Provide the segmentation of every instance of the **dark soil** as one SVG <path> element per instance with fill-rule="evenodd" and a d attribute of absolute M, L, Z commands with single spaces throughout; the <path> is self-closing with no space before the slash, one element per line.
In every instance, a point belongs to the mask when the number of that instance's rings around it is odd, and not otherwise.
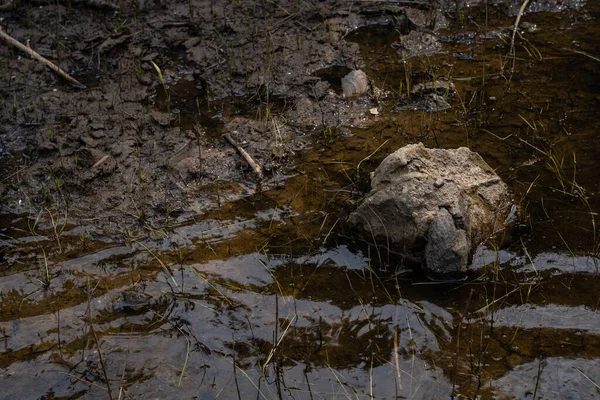
<path fill-rule="evenodd" d="M 85 90 L 75 89 L 42 64 L 7 46 L 0 48 L 0 96 L 3 105 L 0 111 L 0 133 L 3 211 L 19 212 L 63 202 L 96 217 L 125 216 L 164 218 L 184 211 L 189 197 L 202 195 L 197 189 L 222 181 L 245 182 L 245 192 L 254 190 L 256 178 L 237 152 L 221 136 L 229 131 L 266 170 L 268 182 L 293 168 L 293 151 L 310 145 L 316 138 L 329 135 L 344 127 L 363 127 L 369 125 L 369 112 L 386 93 L 380 93 L 354 101 L 345 100 L 320 71 L 336 68 L 337 74 L 366 66 L 350 34 L 363 26 L 378 24 L 406 36 L 402 45 L 406 53 L 423 54 L 439 51 L 439 44 L 429 32 L 447 26 L 454 5 L 435 4 L 430 8 L 417 9 L 390 2 L 288 1 L 139 1 L 123 2 L 117 7 L 106 1 L 68 2 L 22 2 L 1 12 L 2 28 L 14 38 L 29 45 L 88 86 Z M 571 4 L 546 2 L 558 10 Z M 162 84 L 153 63 L 157 65 L 164 80 Z"/>
<path fill-rule="evenodd" d="M 343 66 L 349 70 L 362 67 L 357 44 L 343 40 L 346 35 L 359 26 L 376 23 L 397 24 L 401 30 L 408 24 L 403 8 L 392 5 L 351 7 L 332 1 L 316 5 L 311 2 L 215 1 L 183 2 L 132 2 L 116 11 L 101 4 L 23 4 L 2 12 L 2 27 L 12 37 L 30 46 L 88 86 L 84 91 L 73 88 L 46 67 L 9 46 L 0 48 L 1 66 L 1 128 L 3 210 L 17 212 L 63 202 L 96 217 L 127 216 L 162 218 L 185 209 L 188 196 L 200 193 L 196 190 L 221 180 L 244 182 L 252 189 L 257 180 L 238 153 L 221 136 L 229 131 L 266 170 L 267 182 L 291 167 L 289 156 L 328 129 L 364 124 L 366 111 L 375 105 L 375 100 L 346 101 L 314 72 L 332 66 Z M 163 86 L 152 63 L 158 65 L 164 80 Z"/>

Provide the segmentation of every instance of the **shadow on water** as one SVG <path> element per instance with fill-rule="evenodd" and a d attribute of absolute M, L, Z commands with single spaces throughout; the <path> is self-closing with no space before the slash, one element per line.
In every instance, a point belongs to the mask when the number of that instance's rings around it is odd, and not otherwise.
<path fill-rule="evenodd" d="M 230 118 L 237 117 L 244 117 L 259 120 L 267 119 L 272 115 L 281 114 L 287 106 L 285 97 L 270 95 L 260 92 L 250 95 L 233 96 L 221 99 L 215 99 L 210 89 L 206 83 L 197 83 L 191 74 L 187 74 L 168 84 L 155 86 L 155 92 L 148 100 L 152 106 L 164 113 L 168 113 L 170 124 L 185 129 L 191 129 L 195 125 L 200 126 L 214 139 L 220 139 L 225 131 L 225 126 Z"/>
<path fill-rule="evenodd" d="M 598 393 L 600 346 L 599 242 L 596 224 L 600 202 L 596 168 L 600 153 L 597 118 L 599 61 L 589 56 L 599 47 L 595 18 L 577 20 L 577 13 L 528 15 L 528 21 L 538 27 L 517 50 L 517 70 L 510 75 L 507 49 L 501 27 L 510 26 L 513 19 L 490 12 L 489 28 L 480 26 L 467 44 L 460 26 L 448 29 L 444 53 L 401 60 L 385 27 L 348 35 L 360 45 L 363 58 L 371 61 L 364 69 L 387 98 L 381 100 L 382 110 L 372 127 L 326 142 L 315 140 L 311 148 L 298 154 L 297 169 L 284 180 L 234 201 L 214 204 L 201 213 L 177 217 L 170 226 L 150 227 L 147 236 L 114 231 L 81 217 L 75 225 L 56 209 L 29 214 L 0 216 L 0 342 L 2 351 L 0 384 L 7 398 L 106 397 L 108 387 L 126 397 L 187 398 L 362 398 L 526 398 L 534 395 L 545 398 L 594 398 Z M 366 177 L 386 155 L 404 144 L 419 141 L 444 148 L 467 146 L 480 153 L 509 185 L 524 217 L 520 232 L 508 248 L 481 247 L 473 262 L 474 274 L 467 282 L 450 284 L 430 282 L 384 255 L 352 250 L 349 240 L 339 235 L 344 213 L 363 194 Z M 178 110 L 182 127 L 200 124 L 208 133 L 223 130 L 223 120 L 237 114 L 255 117 L 265 99 L 242 97 L 212 101 L 192 81 L 183 79 L 169 86 L 170 100 L 159 86 L 153 104 L 163 112 Z M 436 113 L 400 109 L 410 95 L 400 84 L 408 79 L 412 83 L 442 80 L 453 81 L 452 109 Z M 346 67 L 330 67 L 315 74 L 336 89 Z M 483 9 L 475 9 L 470 18 L 484 22 Z M 10 381 L 24 376 L 24 385 L 15 386 Z"/>

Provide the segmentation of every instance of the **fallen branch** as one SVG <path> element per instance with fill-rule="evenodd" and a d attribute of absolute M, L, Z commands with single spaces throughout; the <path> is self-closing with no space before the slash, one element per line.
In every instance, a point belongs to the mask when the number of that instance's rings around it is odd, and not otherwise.
<path fill-rule="evenodd" d="M 56 73 L 71 83 L 74 87 L 82 89 L 87 87 L 69 75 L 65 72 L 58 66 L 39 54 L 29 47 L 22 44 L 3 31 L 0 26 L 0 37 L 20 50 L 30 55 L 34 59 L 43 63 Z"/>
<path fill-rule="evenodd" d="M 236 143 L 227 132 L 224 136 L 229 143 L 238 151 L 250 166 L 258 176 L 261 180 L 263 178 L 263 174 L 262 169 L 258 163 L 240 146 Z"/>
<path fill-rule="evenodd" d="M 509 55 L 513 57 L 512 72 L 514 72 L 515 64 L 515 39 L 521 19 L 530 0 L 524 0 L 520 8 L 515 21 L 514 24 L 511 38 L 510 45 Z"/>
<path fill-rule="evenodd" d="M 93 164 L 91 168 L 94 168 L 100 165 L 106 161 L 110 156 L 108 155 L 104 155 L 103 157 L 99 159 L 96 163 Z"/>
<path fill-rule="evenodd" d="M 118 5 L 113 4 L 109 1 L 103 0 L 75 0 L 67 1 L 63 0 L 59 1 L 68 6 L 72 5 L 70 3 L 99 8 L 106 8 L 117 11 L 120 9 Z M 30 0 L 31 5 L 48 5 L 48 0 Z M 0 10 L 16 7 L 11 0 L 8 4 L 0 5 Z"/>

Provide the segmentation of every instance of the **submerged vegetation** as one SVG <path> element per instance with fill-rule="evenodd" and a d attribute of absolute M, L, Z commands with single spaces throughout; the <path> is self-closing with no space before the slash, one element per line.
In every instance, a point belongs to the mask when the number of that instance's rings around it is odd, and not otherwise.
<path fill-rule="evenodd" d="M 0 162 L 4 171 L 0 185 L 5 200 L 0 221 L 0 291 L 1 387 L 6 398 L 361 398 L 562 398 L 562 394 L 591 399 L 599 393 L 600 294 L 599 185 L 596 173 L 600 150 L 596 112 L 599 99 L 598 4 L 547 11 L 539 1 L 515 23 L 519 10 L 506 4 L 465 7 L 459 2 L 409 11 L 392 2 L 355 2 L 338 10 L 330 0 L 318 7 L 307 1 L 232 1 L 203 3 L 192 0 L 159 6 L 146 4 L 130 14 L 80 4 L 32 6 L 26 1 L 15 10 L 0 10 L 2 28 L 23 39 L 30 30 L 33 45 L 70 52 L 54 60 L 91 89 L 77 92 L 59 84 L 52 72 L 0 48 L 1 100 Z M 468 281 L 431 282 L 385 250 L 354 243 L 343 220 L 368 191 L 369 175 L 387 154 L 408 143 L 445 148 L 467 147 L 479 153 L 509 185 L 520 214 L 513 230 L 479 248 Z M 341 78 L 360 68 L 370 79 L 368 95 L 352 100 L 342 98 Z M 245 154 L 258 165 L 265 177 L 248 168 Z M 57 31 L 45 43 L 43 23 Z M 81 30 L 87 39 L 72 42 Z"/>

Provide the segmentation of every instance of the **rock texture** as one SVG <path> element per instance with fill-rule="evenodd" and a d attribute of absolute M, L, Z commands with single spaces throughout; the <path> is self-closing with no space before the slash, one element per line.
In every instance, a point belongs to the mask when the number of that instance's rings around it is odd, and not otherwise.
<path fill-rule="evenodd" d="M 393 253 L 424 265 L 430 276 L 440 278 L 447 277 L 465 272 L 468 263 L 478 245 L 500 228 L 509 212 L 511 204 L 507 187 L 478 154 L 464 147 L 455 150 L 427 149 L 421 143 L 406 146 L 389 155 L 376 170 L 371 182 L 372 189 L 368 197 L 350 216 L 348 222 L 365 241 L 386 247 Z"/>
<path fill-rule="evenodd" d="M 343 97 L 348 99 L 357 98 L 362 96 L 367 93 L 368 89 L 368 79 L 366 74 L 361 70 L 356 70 L 351 72 L 342 78 L 342 83 Z"/>

